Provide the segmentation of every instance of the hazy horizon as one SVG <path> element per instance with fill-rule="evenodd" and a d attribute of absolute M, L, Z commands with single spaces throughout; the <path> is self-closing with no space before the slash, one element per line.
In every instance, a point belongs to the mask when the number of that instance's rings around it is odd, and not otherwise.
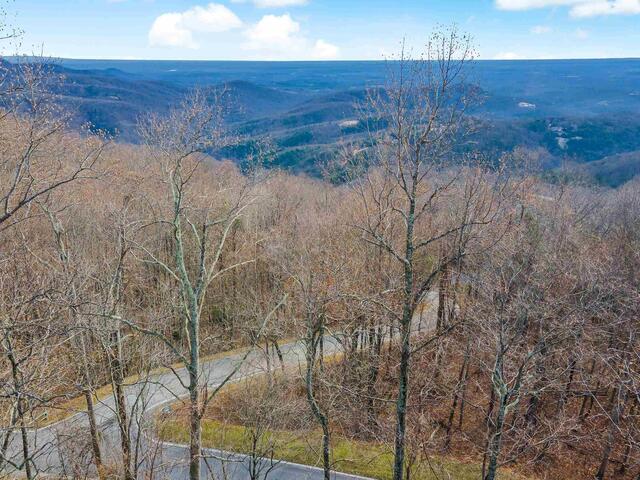
<path fill-rule="evenodd" d="M 234 62 L 241 63 L 347 63 L 351 62 L 376 63 L 383 63 L 395 60 L 391 58 L 371 59 L 342 59 L 320 60 L 315 59 L 303 60 L 272 60 L 264 59 L 260 60 L 242 59 L 234 59 L 228 60 L 212 58 L 208 59 L 162 58 L 164 59 L 142 58 L 106 57 L 75 57 L 53 56 L 45 56 L 44 58 L 55 60 L 86 61 L 110 61 L 133 62 L 218 62 L 232 63 Z M 474 58 L 471 62 L 546 62 L 579 61 L 634 60 L 640 60 L 640 53 L 638 56 L 584 57 L 540 58 L 521 58 L 507 59 L 485 58 Z M 2 58 L 6 59 L 29 58 L 43 58 L 36 55 L 21 54 L 19 55 L 9 55 Z"/>
<path fill-rule="evenodd" d="M 459 31 L 469 35 L 481 58 L 501 60 L 640 58 L 640 32 L 637 22 L 640 11 L 640 0 L 464 0 L 449 2 L 441 0 L 390 2 L 379 0 L 341 2 L 337 0 L 227 0 L 218 2 L 165 0 L 93 0 L 86 3 L 34 0 L 26 3 L 7 3 L 7 20 L 10 25 L 19 25 L 24 34 L 18 45 L 17 53 L 39 52 L 58 58 L 111 60 L 116 59 L 232 61 L 378 60 L 397 52 L 403 39 L 407 47 L 416 52 L 421 50 L 430 32 L 442 25 L 456 24 Z"/>

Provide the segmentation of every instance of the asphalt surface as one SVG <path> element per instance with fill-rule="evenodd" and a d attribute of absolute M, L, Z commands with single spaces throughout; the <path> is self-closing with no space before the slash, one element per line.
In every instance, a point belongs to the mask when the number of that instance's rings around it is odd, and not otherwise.
<path fill-rule="evenodd" d="M 139 446 L 134 455 L 141 472 L 154 470 L 154 478 L 161 479 L 183 480 L 188 478 L 188 446 L 157 441 L 145 433 L 156 414 L 178 399 L 186 396 L 187 392 L 173 372 L 163 372 L 151 376 L 146 383 L 128 386 L 125 390 L 126 402 L 132 422 L 131 431 Z M 90 453 L 87 449 L 88 419 L 84 411 L 49 426 L 28 431 L 32 452 L 36 452 L 34 462 L 40 475 L 47 476 L 67 475 L 77 477 L 86 473 L 80 469 L 90 461 Z M 252 462 L 248 456 L 235 453 L 204 449 L 202 464 L 202 479 L 250 480 L 249 468 Z M 110 396 L 95 404 L 96 420 L 102 435 L 103 463 L 120 463 L 120 441 L 114 398 Z M 323 478 L 323 469 L 276 460 L 262 459 L 252 463 L 260 465 L 261 479 L 267 472 L 269 480 L 319 480 Z M 216 387 L 242 362 L 243 353 L 234 353 L 202 363 L 202 374 L 208 386 Z M 253 350 L 233 379 L 237 380 L 266 373 L 266 360 L 262 352 Z M 435 307 L 437 300 L 437 292 L 430 292 L 424 304 L 428 305 L 421 314 L 414 317 L 415 330 L 423 332 L 435 329 Z M 285 366 L 303 365 L 305 361 L 304 346 L 300 341 L 281 345 Z M 10 442 L 7 457 L 18 464 L 22 458 L 20 435 L 15 431 Z M 324 354 L 329 356 L 342 350 L 341 344 L 337 337 L 327 336 L 324 342 Z M 334 471 L 331 478 L 337 480 L 351 480 L 366 478 Z M 175 371 L 183 382 L 187 384 L 187 372 L 183 367 Z M 23 472 L 8 472 L 3 473 L 24 476 Z"/>

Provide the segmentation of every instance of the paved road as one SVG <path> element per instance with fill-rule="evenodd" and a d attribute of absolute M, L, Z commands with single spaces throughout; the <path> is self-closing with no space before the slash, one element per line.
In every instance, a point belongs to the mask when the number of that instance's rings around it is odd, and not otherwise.
<path fill-rule="evenodd" d="M 88 420 L 85 413 L 81 412 L 53 425 L 29 432 L 32 451 L 38 451 L 35 462 L 39 471 L 43 474 L 58 475 L 64 472 L 72 477 L 80 458 L 87 455 L 87 451 L 78 451 L 79 446 L 87 443 L 77 438 L 86 438 L 88 430 Z M 138 384 L 127 387 L 125 391 L 127 406 L 133 410 L 133 406 L 144 404 L 143 414 L 138 416 L 138 423 L 131 428 L 134 434 L 144 431 L 144 424 L 148 425 L 156 411 L 184 396 L 188 393 L 171 371 L 153 375 L 145 385 Z M 140 448 L 149 458 L 140 461 L 148 468 L 152 463 L 156 474 L 155 478 L 168 478 L 179 480 L 188 479 L 188 448 L 183 445 L 158 442 L 141 434 Z M 203 458 L 202 478 L 237 480 L 249 480 L 249 458 L 245 455 L 206 449 Z M 119 458 L 119 437 L 113 398 L 109 396 L 95 405 L 96 419 L 103 436 L 102 450 L 107 464 L 111 458 L 117 465 Z M 262 465 L 265 469 L 272 467 L 268 478 L 274 480 L 319 480 L 323 478 L 322 469 L 285 462 L 273 462 L 264 459 Z M 209 386 L 219 385 L 237 366 L 244 356 L 241 352 L 204 362 L 202 366 L 203 376 Z M 266 360 L 260 351 L 253 351 L 233 378 L 237 380 L 266 372 Z M 433 307 L 437 301 L 437 292 L 430 292 L 426 299 L 424 312 L 413 319 L 423 333 L 435 328 L 435 312 Z M 281 346 L 285 365 L 292 366 L 303 364 L 305 360 L 304 347 L 300 341 Z M 341 342 L 335 337 L 326 337 L 324 347 L 325 356 L 342 351 Z M 16 432 L 9 446 L 8 457 L 12 459 L 21 459 L 21 444 Z M 336 472 L 331 477 L 336 480 L 354 480 L 362 477 Z M 176 372 L 183 381 L 187 382 L 187 371 L 183 367 Z"/>

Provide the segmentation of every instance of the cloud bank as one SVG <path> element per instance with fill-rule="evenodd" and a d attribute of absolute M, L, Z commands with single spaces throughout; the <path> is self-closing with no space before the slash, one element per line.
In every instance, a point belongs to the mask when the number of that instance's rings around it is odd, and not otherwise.
<path fill-rule="evenodd" d="M 231 3 L 241 4 L 249 1 L 259 8 L 279 8 L 293 6 L 301 6 L 306 5 L 310 2 L 307 0 L 231 0 Z"/>
<path fill-rule="evenodd" d="M 502 52 L 500 53 L 499 53 L 492 58 L 495 60 L 520 60 L 524 58 L 520 55 L 514 52 Z"/>
<path fill-rule="evenodd" d="M 570 7 L 570 15 L 575 18 L 582 18 L 607 15 L 631 15 L 640 14 L 640 0 L 496 0 L 495 2 L 497 9 L 517 11 L 562 6 Z"/>
<path fill-rule="evenodd" d="M 220 4 L 211 3 L 204 7 L 196 6 L 182 12 L 166 13 L 157 17 L 153 23 L 148 35 L 149 45 L 159 47 L 169 47 L 198 48 L 198 44 L 194 38 L 194 32 L 217 33 L 224 32 L 241 27 L 243 23 L 232 11 L 225 6 Z"/>
<path fill-rule="evenodd" d="M 260 51 L 269 58 L 280 59 L 300 58 L 321 60 L 336 59 L 339 55 L 339 47 L 320 39 L 312 42 L 301 33 L 300 24 L 287 13 L 282 15 L 265 15 L 255 24 L 249 27 L 244 33 L 247 40 L 243 46 L 247 50 Z"/>
<path fill-rule="evenodd" d="M 249 53 L 249 58 L 256 58 L 286 60 L 294 59 L 315 60 L 331 60 L 339 57 L 340 49 L 322 38 L 311 39 L 302 31 L 300 23 L 287 13 L 281 15 L 271 14 L 264 15 L 254 23 L 246 24 L 227 7 L 221 4 L 211 3 L 205 6 L 195 6 L 181 12 L 170 12 L 159 15 L 154 21 L 148 34 L 149 44 L 154 47 L 169 47 L 199 49 L 196 33 L 218 33 L 236 30 L 226 41 L 237 41 L 239 47 Z M 257 5 L 281 6 L 306 3 L 306 0 L 251 0 Z M 235 0 L 236 3 L 245 0 Z"/>
<path fill-rule="evenodd" d="M 290 6 L 298 6 L 305 5 L 309 2 L 306 0 L 253 0 L 253 2 L 257 7 L 264 8 L 278 8 Z"/>

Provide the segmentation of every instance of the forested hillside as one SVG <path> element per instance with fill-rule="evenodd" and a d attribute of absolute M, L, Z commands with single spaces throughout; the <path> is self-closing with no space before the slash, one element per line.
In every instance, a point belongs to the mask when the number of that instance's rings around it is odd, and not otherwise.
<path fill-rule="evenodd" d="M 3 70 L 0 141 L 0 473 L 27 478 L 209 478 L 294 479 L 301 470 L 311 478 L 349 478 L 343 472 L 379 479 L 636 479 L 640 474 L 640 322 L 640 181 L 605 190 L 569 181 L 546 183 L 539 172 L 564 137 L 570 144 L 600 121 L 581 125 L 524 118 L 519 125 L 549 144 L 475 152 L 477 91 L 469 81 L 474 52 L 467 37 L 452 28 L 435 34 L 425 61 L 405 54 L 396 63 L 399 72 L 365 93 L 331 93 L 308 100 L 241 82 L 226 82 L 227 88 L 194 91 L 147 79 L 100 86 L 90 72 L 71 86 L 58 69 L 29 62 Z M 296 129 L 312 118 L 334 135 L 323 116 L 339 111 L 338 104 L 349 108 L 339 129 L 355 131 L 352 140 L 323 153 L 325 179 L 300 176 L 273 167 L 273 144 L 258 137 L 247 151 L 238 125 L 261 132 L 270 121 L 288 130 L 289 140 L 275 140 L 281 149 L 314 142 Z M 127 117 L 122 130 L 135 129 L 135 143 L 119 142 L 93 125 L 79 126 L 77 118 L 94 108 Z M 583 151 L 594 159 L 613 154 L 605 142 Z M 611 133 L 627 139 L 630 150 L 638 140 L 631 125 Z M 613 160 L 626 168 L 637 159 L 630 154 L 601 160 L 607 168 Z M 242 150 L 239 163 L 218 153 Z M 251 107 L 238 112 L 229 96 Z M 129 88 L 144 84 L 145 97 Z"/>
<path fill-rule="evenodd" d="M 77 124 L 86 123 L 114 135 L 119 141 L 140 142 L 135 123 L 147 111 L 164 112 L 178 98 L 194 87 L 210 90 L 228 89 L 229 121 L 240 138 L 238 144 L 222 153 L 234 160 L 242 160 L 258 140 L 270 142 L 274 149 L 273 163 L 288 170 L 319 176 L 324 162 L 338 151 L 342 142 L 366 142 L 368 126 L 360 121 L 357 110 L 368 89 L 380 87 L 397 66 L 392 62 L 207 62 L 63 60 L 47 60 L 62 80 L 56 91 L 61 101 L 74 109 Z M 516 148 L 545 149 L 547 158 L 545 168 L 553 170 L 575 164 L 591 164 L 580 170 L 583 180 L 616 187 L 640 171 L 637 161 L 627 161 L 624 166 L 606 160 L 613 155 L 637 153 L 640 149 L 640 73 L 640 59 L 601 60 L 516 61 L 512 62 L 474 61 L 467 80 L 480 100 L 469 112 L 478 125 L 477 134 L 459 147 L 493 156 L 511 152 Z M 14 63 L 32 60 L 13 58 Z"/>

